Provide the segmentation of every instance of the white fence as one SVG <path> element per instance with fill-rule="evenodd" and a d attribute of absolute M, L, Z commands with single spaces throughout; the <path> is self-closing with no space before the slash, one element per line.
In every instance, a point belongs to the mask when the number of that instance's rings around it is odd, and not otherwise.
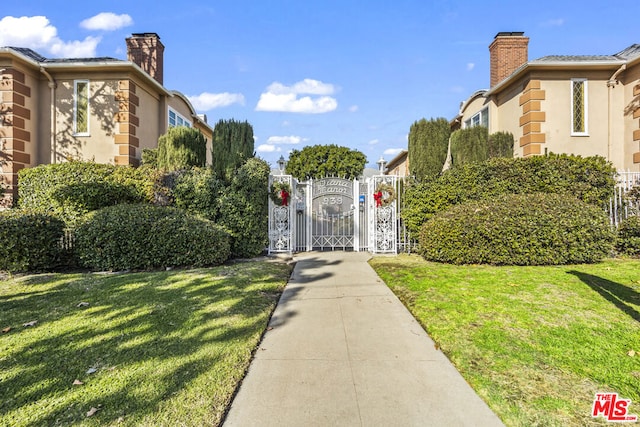
<path fill-rule="evenodd" d="M 612 225 L 617 226 L 625 219 L 630 216 L 640 214 L 640 204 L 638 200 L 635 201 L 628 199 L 627 194 L 632 188 L 640 186 L 640 172 L 630 172 L 618 172 L 617 180 L 617 184 L 615 188 L 614 197 L 610 199 L 609 205 L 607 209 Z"/>

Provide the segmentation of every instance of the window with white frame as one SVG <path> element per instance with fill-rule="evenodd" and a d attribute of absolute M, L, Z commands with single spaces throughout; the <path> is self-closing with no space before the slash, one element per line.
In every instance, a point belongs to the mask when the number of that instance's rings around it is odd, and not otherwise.
<path fill-rule="evenodd" d="M 582 135 L 588 135 L 588 123 L 587 108 L 588 104 L 587 93 L 587 80 L 581 78 L 571 79 L 571 134 L 579 136 Z"/>
<path fill-rule="evenodd" d="M 181 126 L 192 127 L 192 122 L 171 108 L 169 108 L 168 113 L 168 123 L 169 127 Z"/>
<path fill-rule="evenodd" d="M 468 119 L 464 123 L 464 128 L 468 128 L 476 126 L 483 126 L 488 128 L 489 122 L 489 117 L 488 108 L 484 108 L 484 109 L 474 115 Z"/>
<path fill-rule="evenodd" d="M 74 99 L 73 122 L 73 127 L 74 135 L 83 136 L 89 136 L 89 80 L 74 80 Z"/>

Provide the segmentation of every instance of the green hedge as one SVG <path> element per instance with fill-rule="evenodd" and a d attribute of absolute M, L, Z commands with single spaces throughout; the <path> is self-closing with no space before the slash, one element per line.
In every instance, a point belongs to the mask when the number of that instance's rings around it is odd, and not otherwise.
<path fill-rule="evenodd" d="M 199 215 L 225 227 L 232 234 L 232 256 L 238 258 L 247 258 L 256 256 L 263 252 L 268 242 L 267 236 L 268 228 L 268 187 L 269 165 L 263 160 L 256 158 L 250 158 L 236 171 L 230 181 L 219 180 L 212 170 L 196 168 L 180 172 L 175 178 L 171 191 L 175 206 L 194 214 Z"/>
<path fill-rule="evenodd" d="M 405 205 L 401 215 L 410 232 L 418 233 L 422 224 L 438 212 L 445 210 L 452 206 L 472 200 L 482 200 L 504 194 L 550 193 L 569 194 L 588 203 L 604 208 L 613 193 L 615 168 L 602 157 L 586 157 L 550 154 L 546 156 L 536 156 L 528 158 L 496 158 L 480 163 L 471 163 L 446 171 L 439 177 L 433 180 L 409 185 L 405 194 Z"/>
<path fill-rule="evenodd" d="M 36 212 L 53 214 L 71 225 L 88 212 L 119 203 L 133 203 L 153 200 L 154 182 L 157 174 L 150 168 L 134 168 L 127 166 L 118 166 L 79 161 L 73 161 L 56 164 L 44 165 L 19 171 L 19 185 L 18 204 L 20 208 Z"/>
<path fill-rule="evenodd" d="M 254 257 L 262 253 L 268 244 L 268 203 L 269 187 L 268 182 L 270 169 L 268 163 L 258 158 L 250 159 L 238 169 L 228 187 L 220 195 L 220 214 L 216 222 L 226 227 L 233 235 L 232 250 L 232 256 L 240 258 Z"/>
<path fill-rule="evenodd" d="M 219 197 L 223 190 L 227 187 L 222 180 L 218 179 L 212 168 L 194 168 L 189 170 L 179 171 L 170 185 L 173 202 L 174 206 L 185 210 L 190 213 L 201 216 L 212 221 L 217 222 L 220 217 L 220 210 Z"/>
<path fill-rule="evenodd" d="M 451 163 L 453 168 L 469 163 L 486 161 L 489 157 L 489 151 L 488 142 L 489 138 L 487 128 L 483 126 L 475 126 L 458 130 L 452 133 L 451 138 Z"/>
<path fill-rule="evenodd" d="M 144 269 L 174 266 L 192 266 L 197 267 L 221 264 L 228 259 L 230 252 L 230 238 L 228 232 L 210 221 L 192 216 L 181 210 L 176 208 L 147 205 L 130 205 L 122 204 L 105 208 L 88 214 L 85 221 L 76 229 L 75 250 L 82 265 L 91 269 L 110 270 Z"/>
<path fill-rule="evenodd" d="M 448 210 L 437 214 L 423 225 L 420 234 L 420 253 L 426 260 L 457 264 L 532 265 L 547 265 L 596 262 L 609 255 L 613 249 L 614 235 L 606 215 L 602 209 L 578 200 L 571 196 L 552 194 L 530 194 L 526 195 L 504 195 L 492 200 L 473 201 L 455 206 Z"/>
<path fill-rule="evenodd" d="M 632 256 L 640 256 L 640 216 L 630 216 L 619 224 L 616 246 L 617 251 L 622 254 Z"/>
<path fill-rule="evenodd" d="M 206 139 L 202 133 L 196 129 L 184 126 L 170 127 L 166 134 L 162 135 L 158 141 L 158 147 L 155 160 L 159 168 L 167 170 L 177 170 L 186 169 L 192 167 L 204 167 L 206 163 Z M 145 161 L 151 160 L 147 152 Z"/>
<path fill-rule="evenodd" d="M 50 270 L 60 262 L 63 251 L 61 245 L 64 234 L 64 223 L 51 215 L 13 210 L 0 211 L 0 270 L 16 272 Z"/>

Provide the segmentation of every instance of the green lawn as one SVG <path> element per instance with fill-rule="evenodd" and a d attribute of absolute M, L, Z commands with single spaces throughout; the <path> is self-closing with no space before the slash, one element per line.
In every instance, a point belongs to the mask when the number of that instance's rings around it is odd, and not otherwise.
<path fill-rule="evenodd" d="M 0 426 L 68 425 L 169 426 L 195 426 L 218 425 L 238 383 L 242 378 L 290 272 L 290 266 L 268 262 L 248 262 L 208 269 L 126 274 L 52 274 L 27 276 L 0 281 L 0 386 Z M 35 321 L 34 326 L 23 326 Z"/>
<path fill-rule="evenodd" d="M 380 276 L 407 306 L 442 350 L 449 357 L 465 378 L 508 426 L 581 426 L 604 423 L 603 418 L 593 419 L 590 414 L 594 394 L 599 391 L 614 391 L 631 400 L 630 413 L 640 415 L 640 260 L 608 260 L 598 264 L 542 267 L 455 266 L 427 262 L 416 256 L 376 257 L 370 263 Z"/>

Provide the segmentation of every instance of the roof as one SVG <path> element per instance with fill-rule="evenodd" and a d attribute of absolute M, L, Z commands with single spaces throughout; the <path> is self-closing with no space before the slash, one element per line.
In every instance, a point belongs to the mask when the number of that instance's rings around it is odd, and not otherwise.
<path fill-rule="evenodd" d="M 576 63 L 585 62 L 583 63 L 612 62 L 625 62 L 640 56 L 640 44 L 634 44 L 617 53 L 612 55 L 555 55 L 545 56 L 529 62 L 529 64 L 547 63 L 551 62 L 558 63 L 565 62 Z"/>
<path fill-rule="evenodd" d="M 47 58 L 29 48 L 17 47 L 0 47 L 0 53 L 7 52 L 16 56 L 29 63 L 34 67 L 51 71 L 53 69 L 72 69 L 78 67 L 82 67 L 86 70 L 99 70 L 108 69 L 112 70 L 119 69 L 133 69 L 137 74 L 141 76 L 151 85 L 157 89 L 159 93 L 170 96 L 173 96 L 171 92 L 133 62 L 108 57 L 70 58 Z"/>
<path fill-rule="evenodd" d="M 486 94 L 488 96 L 500 91 L 527 69 L 534 68 L 550 68 L 566 69 L 570 67 L 591 67 L 601 69 L 610 69 L 614 70 L 624 64 L 628 64 L 640 60 L 640 44 L 634 44 L 613 55 L 555 55 L 545 56 L 526 63 L 515 70 L 512 74 L 501 81 L 491 88 Z"/>
<path fill-rule="evenodd" d="M 403 162 L 406 158 L 408 154 L 408 151 L 403 149 L 391 160 L 388 162 L 385 168 L 388 171 L 392 169 Z"/>
<path fill-rule="evenodd" d="M 102 57 L 80 58 L 47 58 L 41 55 L 33 50 L 28 48 L 16 47 L 9 46 L 8 48 L 16 51 L 29 58 L 37 62 L 42 64 L 61 63 L 76 63 L 99 62 L 126 62 L 124 61 L 110 57 Z"/>

